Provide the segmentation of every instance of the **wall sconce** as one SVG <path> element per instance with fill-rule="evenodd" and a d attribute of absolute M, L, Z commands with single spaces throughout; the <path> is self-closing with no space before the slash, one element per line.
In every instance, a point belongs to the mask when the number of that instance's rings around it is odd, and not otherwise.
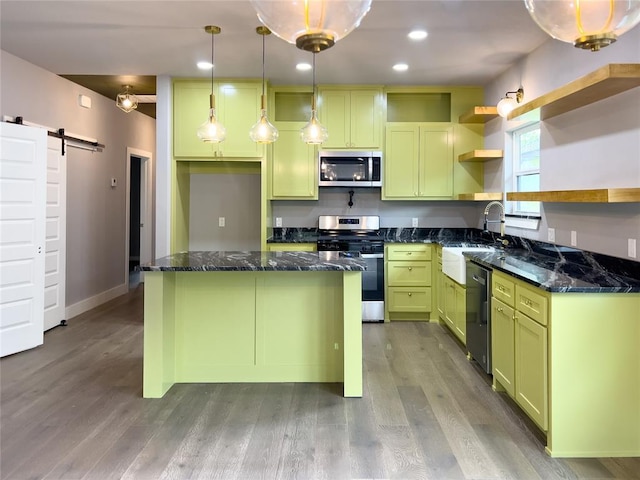
<path fill-rule="evenodd" d="M 138 99 L 135 94 L 131 93 L 130 90 L 131 86 L 127 85 L 123 85 L 124 92 L 118 94 L 116 98 L 116 106 L 126 113 L 129 113 L 137 108 L 138 104 Z"/>
<path fill-rule="evenodd" d="M 317 52 L 327 49 L 346 36 L 358 26 L 371 7 L 372 0 L 316 0 L 312 1 L 284 0 L 277 1 L 269 0 L 250 0 L 257 13 L 259 20 L 277 36 L 303 50 Z"/>
<path fill-rule="evenodd" d="M 525 5 L 531 16 L 541 29 L 554 38 L 563 42 L 572 43 L 575 47 L 595 51 L 614 43 L 618 37 L 632 28 L 640 22 L 640 0 L 525 0 Z"/>
<path fill-rule="evenodd" d="M 501 117 L 506 118 L 509 113 L 523 100 L 524 92 L 523 88 L 519 88 L 519 89 L 515 91 L 511 91 L 507 92 L 503 98 L 499 101 L 497 105 L 497 109 L 498 113 Z M 508 96 L 511 94 L 515 94 L 515 98 Z"/>
<path fill-rule="evenodd" d="M 204 28 L 207 33 L 211 34 L 211 89 L 209 115 L 207 120 L 198 128 L 197 133 L 198 138 L 206 143 L 219 143 L 225 140 L 226 136 L 226 129 L 221 123 L 217 121 L 215 105 L 214 86 L 214 76 L 213 72 L 214 66 L 214 41 L 215 35 L 219 34 L 221 31 L 220 27 L 211 25 Z"/>

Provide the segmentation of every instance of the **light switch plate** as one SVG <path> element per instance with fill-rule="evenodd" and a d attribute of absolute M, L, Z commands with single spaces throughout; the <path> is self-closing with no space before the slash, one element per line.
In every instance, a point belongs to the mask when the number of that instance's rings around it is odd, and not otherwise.
<path fill-rule="evenodd" d="M 115 178 L 111 178 L 111 184 L 110 182 L 111 187 L 115 188 L 117 185 L 117 179 Z"/>
<path fill-rule="evenodd" d="M 282 227 L 282 217 L 276 217 L 275 220 L 275 227 Z"/>
<path fill-rule="evenodd" d="M 631 258 L 636 258 L 637 256 L 636 243 L 636 239 L 632 238 L 628 239 L 628 256 Z"/>
<path fill-rule="evenodd" d="M 577 232 L 572 230 L 571 233 L 571 246 L 577 246 Z"/>
<path fill-rule="evenodd" d="M 218 223 L 219 227 L 225 227 L 225 217 L 219 217 L 219 221 Z"/>
<path fill-rule="evenodd" d="M 413 217 L 412 220 L 412 227 L 418 227 L 418 219 L 417 217 Z"/>
<path fill-rule="evenodd" d="M 555 242 L 555 229 L 553 228 L 548 228 L 548 241 L 551 242 Z"/>

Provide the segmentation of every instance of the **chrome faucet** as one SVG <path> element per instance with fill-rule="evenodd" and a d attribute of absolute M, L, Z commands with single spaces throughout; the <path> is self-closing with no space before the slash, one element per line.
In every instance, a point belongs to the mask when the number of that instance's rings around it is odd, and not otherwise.
<path fill-rule="evenodd" d="M 500 223 L 500 236 L 504 238 L 505 232 L 505 218 L 504 207 L 501 202 L 497 201 L 492 201 L 488 203 L 484 211 L 484 230 L 487 231 L 487 227 L 489 223 Z M 488 220 L 488 216 L 490 211 L 493 206 L 498 206 L 500 210 L 500 220 Z"/>

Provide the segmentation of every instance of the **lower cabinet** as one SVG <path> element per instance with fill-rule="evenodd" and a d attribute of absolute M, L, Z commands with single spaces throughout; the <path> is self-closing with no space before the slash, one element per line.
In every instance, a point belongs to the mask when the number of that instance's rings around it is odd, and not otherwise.
<path fill-rule="evenodd" d="M 385 249 L 385 281 L 386 287 L 385 318 L 389 320 L 429 320 L 432 309 L 432 292 L 431 287 L 432 281 L 431 258 L 432 246 L 428 244 L 386 244 Z"/>
<path fill-rule="evenodd" d="M 548 427 L 548 297 L 537 289 L 494 271 L 492 286 L 492 369 L 495 389 L 503 388 L 542 430 L 547 431 Z"/>
<path fill-rule="evenodd" d="M 444 318 L 445 323 L 461 342 L 466 345 L 466 289 L 464 285 L 459 284 L 446 275 L 442 274 L 443 279 L 444 297 Z"/>
<path fill-rule="evenodd" d="M 267 245 L 268 251 L 276 252 L 281 251 L 316 251 L 316 243 L 271 243 Z"/>

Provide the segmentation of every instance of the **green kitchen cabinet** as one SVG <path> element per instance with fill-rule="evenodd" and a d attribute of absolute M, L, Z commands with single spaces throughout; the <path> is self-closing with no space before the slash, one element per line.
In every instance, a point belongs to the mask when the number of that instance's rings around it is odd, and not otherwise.
<path fill-rule="evenodd" d="M 449 124 L 400 124 L 388 124 L 386 132 L 386 153 L 384 169 L 384 181 L 382 191 L 382 197 L 386 200 L 413 200 L 436 199 L 451 199 L 453 194 L 453 127 Z"/>
<path fill-rule="evenodd" d="M 271 184 L 269 199 L 276 200 L 286 199 L 297 200 L 318 200 L 318 179 L 317 160 L 314 146 L 305 144 L 300 137 L 300 132 L 298 128 L 292 129 L 280 129 L 278 140 L 270 145 L 270 161 L 269 165 Z"/>
<path fill-rule="evenodd" d="M 512 398 L 515 396 L 515 320 L 514 309 L 495 297 L 494 296 L 491 300 L 491 339 L 492 373 L 494 378 Z"/>
<path fill-rule="evenodd" d="M 492 278 L 492 370 L 494 378 L 494 390 L 504 389 L 542 430 L 548 431 L 548 347 L 549 297 L 540 290 L 495 271 Z"/>
<path fill-rule="evenodd" d="M 328 129 L 329 137 L 323 144 L 322 148 L 349 149 L 382 149 L 383 100 L 382 89 L 378 88 L 346 89 L 342 88 L 320 87 L 318 91 L 319 99 L 318 113 L 320 120 Z"/>
<path fill-rule="evenodd" d="M 548 394 L 547 363 L 548 359 L 547 342 L 547 328 L 520 312 L 516 312 L 515 335 L 515 400 L 527 413 L 545 432 L 548 428 L 548 416 L 547 412 Z"/>
<path fill-rule="evenodd" d="M 316 251 L 316 243 L 271 243 L 267 245 L 268 251 L 276 252 L 289 251 L 304 251 L 311 252 Z"/>
<path fill-rule="evenodd" d="M 443 274 L 444 276 L 443 284 L 444 288 L 444 317 L 445 323 L 449 328 L 463 344 L 466 344 L 466 288 L 453 280 L 449 277 Z"/>
<path fill-rule="evenodd" d="M 436 247 L 437 260 L 436 281 L 436 300 L 438 315 L 439 318 L 444 319 L 445 303 L 444 295 L 445 291 L 444 286 L 444 280 L 445 276 L 442 270 L 442 246 L 438 245 Z"/>
<path fill-rule="evenodd" d="M 173 129 L 174 157 L 194 159 L 235 158 L 258 158 L 264 156 L 264 146 L 254 142 L 249 138 L 249 130 L 259 117 L 262 88 L 260 82 L 219 82 L 213 85 L 216 102 L 216 111 L 218 119 L 225 127 L 227 131 L 226 139 L 218 144 L 205 143 L 198 138 L 196 133 L 200 125 L 207 120 L 209 111 L 209 98 L 211 91 L 211 82 L 204 80 L 179 80 L 173 82 Z"/>
<path fill-rule="evenodd" d="M 393 321 L 398 320 L 429 320 L 432 309 L 432 247 L 428 244 L 415 244 L 399 243 L 385 245 L 385 285 L 386 289 L 385 318 Z"/>

